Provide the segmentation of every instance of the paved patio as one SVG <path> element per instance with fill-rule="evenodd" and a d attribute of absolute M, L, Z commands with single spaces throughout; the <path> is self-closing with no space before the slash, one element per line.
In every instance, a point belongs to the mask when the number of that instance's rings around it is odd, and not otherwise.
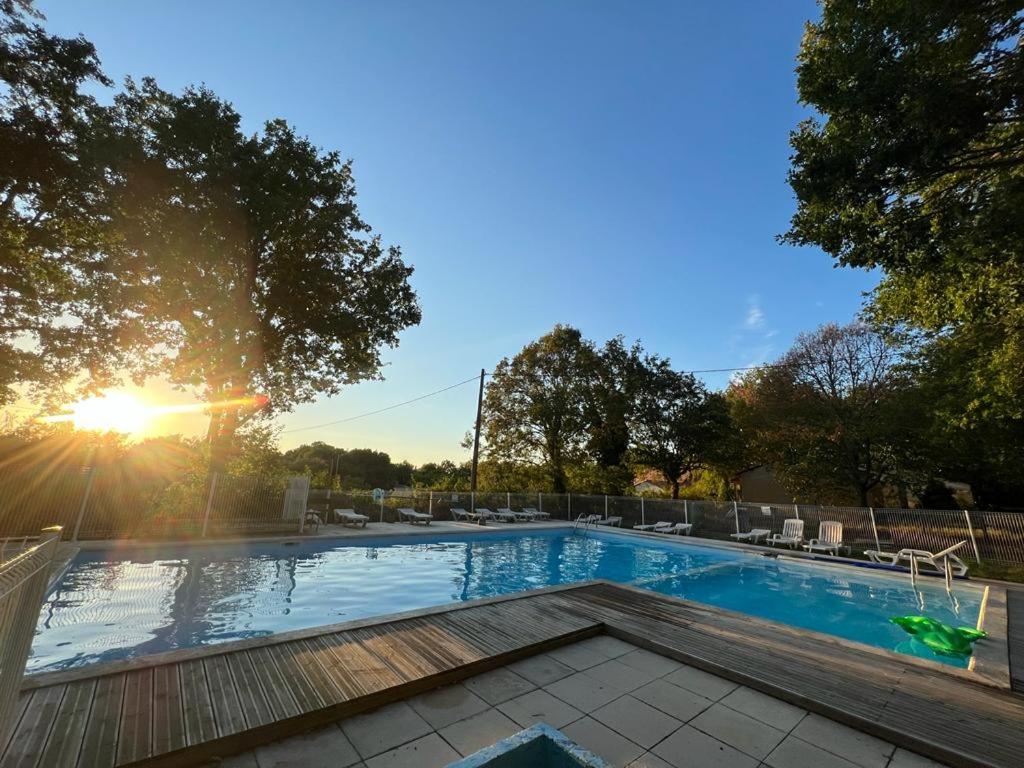
<path fill-rule="evenodd" d="M 427 768 L 446 765 L 538 722 L 547 722 L 612 765 L 643 768 L 941 768 L 940 764 L 848 727 L 734 683 L 605 635 L 569 645 L 413 698 L 223 760 L 222 768 Z"/>

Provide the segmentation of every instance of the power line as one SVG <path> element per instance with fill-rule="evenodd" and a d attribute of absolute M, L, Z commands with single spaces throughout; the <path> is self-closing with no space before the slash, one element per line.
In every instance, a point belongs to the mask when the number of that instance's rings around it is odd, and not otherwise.
<path fill-rule="evenodd" d="M 385 407 L 329 422 L 297 428 L 281 431 L 285 434 L 316 429 L 348 422 L 389 411 L 445 392 L 479 379 L 479 373 L 467 379 L 445 387 L 402 402 L 393 404 Z"/>

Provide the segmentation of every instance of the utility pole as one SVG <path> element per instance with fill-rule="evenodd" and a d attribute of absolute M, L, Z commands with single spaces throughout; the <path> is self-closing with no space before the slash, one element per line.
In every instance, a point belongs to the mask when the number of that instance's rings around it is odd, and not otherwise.
<path fill-rule="evenodd" d="M 481 369 L 480 376 L 478 398 L 477 411 L 475 425 L 471 473 L 471 492 L 476 493 L 477 485 L 479 446 L 482 412 L 482 402 L 484 386 L 485 369 Z"/>

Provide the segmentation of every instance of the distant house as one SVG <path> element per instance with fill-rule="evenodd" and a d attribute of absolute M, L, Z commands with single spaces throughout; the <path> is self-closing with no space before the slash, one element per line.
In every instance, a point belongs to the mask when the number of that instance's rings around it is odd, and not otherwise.
<path fill-rule="evenodd" d="M 672 488 L 671 483 L 666 482 L 663 475 L 655 470 L 647 470 L 635 476 L 632 488 L 635 495 L 670 495 Z M 691 480 L 691 475 L 688 471 L 679 476 L 679 484 L 681 488 L 687 486 Z"/>

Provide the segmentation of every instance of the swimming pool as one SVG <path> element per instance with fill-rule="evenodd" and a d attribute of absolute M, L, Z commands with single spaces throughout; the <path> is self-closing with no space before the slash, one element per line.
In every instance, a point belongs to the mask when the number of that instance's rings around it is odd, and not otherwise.
<path fill-rule="evenodd" d="M 38 672 L 228 641 L 596 578 L 626 583 L 875 646 L 961 666 L 967 662 L 935 655 L 888 621 L 889 616 L 924 613 L 954 625 L 976 625 L 983 595 L 978 587 L 958 585 L 959 606 L 955 611 L 941 584 L 929 579 L 919 588 L 927 609 L 922 610 L 908 580 L 859 569 L 816 566 L 680 541 L 662 541 L 603 531 L 575 537 L 568 532 L 535 530 L 359 539 L 180 547 L 155 547 L 79 552 L 47 598 L 40 615 L 28 670 Z"/>

